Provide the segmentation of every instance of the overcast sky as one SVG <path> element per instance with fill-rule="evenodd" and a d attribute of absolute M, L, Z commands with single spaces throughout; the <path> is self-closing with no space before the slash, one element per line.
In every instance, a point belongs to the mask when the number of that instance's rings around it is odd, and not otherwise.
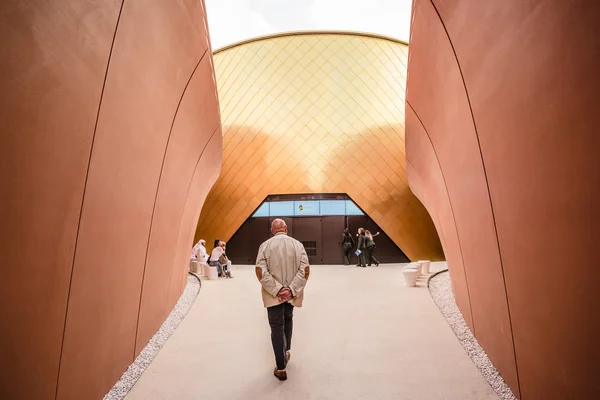
<path fill-rule="evenodd" d="M 412 0 L 205 0 L 213 50 L 226 45 L 253 37 L 280 32 L 300 30 L 348 30 L 382 34 L 406 41 L 409 39 L 410 16 Z"/>

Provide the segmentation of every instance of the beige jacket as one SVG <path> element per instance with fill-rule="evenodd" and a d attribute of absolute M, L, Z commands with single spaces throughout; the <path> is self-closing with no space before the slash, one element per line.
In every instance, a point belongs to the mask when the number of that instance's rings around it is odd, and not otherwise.
<path fill-rule="evenodd" d="M 298 241 L 288 236 L 284 233 L 278 233 L 270 239 L 262 243 L 259 249 L 256 263 L 256 267 L 262 269 L 262 278 L 260 282 L 262 286 L 262 295 L 264 306 L 269 307 L 277 305 L 281 303 L 276 296 L 283 287 L 290 287 L 293 297 L 289 302 L 296 307 L 302 306 L 304 288 L 306 284 L 305 268 L 309 266 L 308 258 L 303 245 Z"/>

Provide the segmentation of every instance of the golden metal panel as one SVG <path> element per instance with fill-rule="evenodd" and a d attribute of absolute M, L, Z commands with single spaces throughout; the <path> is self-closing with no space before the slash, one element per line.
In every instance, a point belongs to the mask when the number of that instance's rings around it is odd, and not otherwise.
<path fill-rule="evenodd" d="M 408 45 L 388 38 L 356 33 L 304 32 L 266 37 L 244 42 L 215 52 L 214 59 L 223 125 L 223 167 L 219 178 L 205 202 L 196 233 L 196 239 L 203 238 L 210 243 L 215 237 L 228 240 L 268 194 L 312 193 L 347 193 L 398 245 L 410 259 L 444 259 L 435 227 L 424 208 L 408 188 L 405 168 L 404 119 L 407 55 Z"/>

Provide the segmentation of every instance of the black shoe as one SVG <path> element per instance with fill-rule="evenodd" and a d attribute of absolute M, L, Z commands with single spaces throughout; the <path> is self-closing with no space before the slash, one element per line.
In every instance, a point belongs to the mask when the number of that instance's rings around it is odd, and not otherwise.
<path fill-rule="evenodd" d="M 287 380 L 287 373 L 285 369 L 283 370 L 279 370 L 278 371 L 277 366 L 274 371 L 274 376 L 281 381 L 283 381 Z"/>
<path fill-rule="evenodd" d="M 380 263 L 378 262 L 374 265 L 377 267 L 378 267 Z"/>

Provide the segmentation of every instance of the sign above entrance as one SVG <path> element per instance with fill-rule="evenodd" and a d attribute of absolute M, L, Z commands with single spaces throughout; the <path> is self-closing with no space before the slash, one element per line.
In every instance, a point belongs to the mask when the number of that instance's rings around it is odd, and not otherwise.
<path fill-rule="evenodd" d="M 361 209 L 351 200 L 304 200 L 282 201 L 269 201 L 267 200 L 256 210 L 252 217 L 274 217 L 297 216 L 321 216 L 344 215 L 364 215 Z"/>
<path fill-rule="evenodd" d="M 270 195 L 263 201 L 268 202 L 282 201 L 301 200 L 352 200 L 347 194 L 343 193 L 337 193 L 316 194 L 312 193 L 310 194 L 290 194 L 274 195 Z"/>
<path fill-rule="evenodd" d="M 306 215 L 315 216 L 320 215 L 320 201 L 294 201 L 294 216 L 302 216 Z"/>

